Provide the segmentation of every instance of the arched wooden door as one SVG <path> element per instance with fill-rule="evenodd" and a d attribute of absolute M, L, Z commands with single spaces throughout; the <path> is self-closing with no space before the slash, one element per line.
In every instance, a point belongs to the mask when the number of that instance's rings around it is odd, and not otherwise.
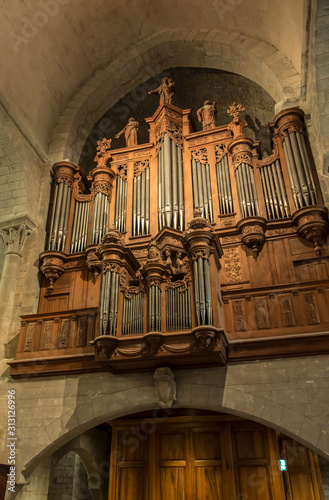
<path fill-rule="evenodd" d="M 213 417 L 177 417 L 158 420 L 150 418 L 114 422 L 111 452 L 111 460 L 109 500 L 323 500 L 316 471 L 316 457 L 302 446 L 287 453 L 294 459 L 287 463 L 293 473 L 293 478 L 279 470 L 279 461 L 281 454 L 286 452 L 279 449 L 279 441 L 276 432 L 253 422 L 225 416 Z M 285 449 L 291 445 L 285 440 Z M 304 469 L 300 469 L 300 461 Z"/>

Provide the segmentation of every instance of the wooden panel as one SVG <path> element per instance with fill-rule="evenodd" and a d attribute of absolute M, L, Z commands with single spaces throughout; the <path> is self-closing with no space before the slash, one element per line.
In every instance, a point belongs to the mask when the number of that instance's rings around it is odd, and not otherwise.
<path fill-rule="evenodd" d="M 168 467 L 162 467 L 160 473 L 160 484 L 161 500 L 187 500 L 186 489 L 185 472 L 185 468 Z"/>
<path fill-rule="evenodd" d="M 194 456 L 195 460 L 215 460 L 221 458 L 220 441 L 220 432 L 198 431 L 200 432 L 193 432 Z"/>
<path fill-rule="evenodd" d="M 117 486 L 116 499 L 121 500 L 145 500 L 146 496 L 146 486 L 144 480 L 144 472 L 143 468 L 133 467 L 123 467 L 119 469 Z"/>
<path fill-rule="evenodd" d="M 267 475 L 266 467 L 239 467 L 238 475 L 239 477 L 239 484 L 237 489 L 240 496 L 239 498 L 242 498 L 256 500 L 272 500 L 272 497 L 270 489 L 270 481 Z"/>
<path fill-rule="evenodd" d="M 251 431 L 237 431 L 235 436 L 236 438 L 236 443 L 237 459 L 260 459 L 265 458 L 265 445 L 264 443 L 266 439 L 265 431 L 257 431 L 253 430 Z"/>
<path fill-rule="evenodd" d="M 159 436 L 160 456 L 160 460 L 185 460 L 185 436 L 183 432 L 177 433 L 179 432 L 172 432 L 170 433 L 164 433 Z"/>
<path fill-rule="evenodd" d="M 196 467 L 196 500 L 219 500 L 223 499 L 222 490 L 222 472 L 220 467 Z"/>
<path fill-rule="evenodd" d="M 291 486 L 292 500 L 315 500 L 314 490 L 312 480 L 312 476 L 304 473 L 294 474 L 290 474 L 290 482 Z"/>
<path fill-rule="evenodd" d="M 144 445 L 143 441 L 139 440 L 133 433 L 128 430 L 124 431 L 118 431 L 118 447 L 120 460 L 125 461 L 140 461 L 144 460 Z"/>

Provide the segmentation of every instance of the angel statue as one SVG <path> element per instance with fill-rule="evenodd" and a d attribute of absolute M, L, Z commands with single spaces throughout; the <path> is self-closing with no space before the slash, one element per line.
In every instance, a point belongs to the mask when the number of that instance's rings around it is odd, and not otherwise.
<path fill-rule="evenodd" d="M 214 101 L 206 100 L 203 107 L 199 108 L 197 112 L 197 116 L 200 123 L 202 123 L 204 131 L 212 129 L 216 127 L 216 121 L 217 115 L 216 102 Z"/>
<path fill-rule="evenodd" d="M 124 132 L 126 144 L 126 147 L 133 147 L 137 145 L 138 144 L 137 139 L 137 131 L 139 127 L 139 123 L 133 118 L 130 118 L 126 126 L 117 134 L 114 137 L 118 139 Z"/>
<path fill-rule="evenodd" d="M 159 87 L 153 90 L 149 91 L 148 90 L 148 94 L 156 94 L 160 95 L 160 105 L 164 102 L 170 104 L 172 104 L 172 98 L 175 92 L 175 84 L 174 82 L 171 78 L 165 77 L 163 79 L 162 77 L 162 82 Z"/>

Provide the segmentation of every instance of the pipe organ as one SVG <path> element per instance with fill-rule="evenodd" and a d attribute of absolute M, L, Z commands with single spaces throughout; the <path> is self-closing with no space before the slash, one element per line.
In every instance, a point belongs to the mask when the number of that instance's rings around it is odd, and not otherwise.
<path fill-rule="evenodd" d="M 46 250 L 39 257 L 43 276 L 38 314 L 23 316 L 16 359 L 11 362 L 12 376 L 36 373 L 46 374 L 106 369 L 118 372 L 153 369 L 164 364 L 179 367 L 217 365 L 235 360 L 315 351 L 328 342 L 329 315 L 325 304 L 329 293 L 329 269 L 327 245 L 328 223 L 309 145 L 302 111 L 298 108 L 287 109 L 278 114 L 270 125 L 273 148 L 271 156 L 261 159 L 259 145 L 244 135 L 245 122 L 239 115 L 243 107 L 234 104 L 230 107 L 231 123 L 201 131 L 195 131 L 190 110 L 182 110 L 164 101 L 152 117 L 145 119 L 149 126 L 149 143 L 113 150 L 110 139 L 99 140 L 95 160 L 96 165 L 87 176 L 78 167 L 67 161 L 54 164 Z M 34 357 L 47 358 L 47 365 L 31 364 Z M 306 335 L 312 335 L 312 348 Z"/>

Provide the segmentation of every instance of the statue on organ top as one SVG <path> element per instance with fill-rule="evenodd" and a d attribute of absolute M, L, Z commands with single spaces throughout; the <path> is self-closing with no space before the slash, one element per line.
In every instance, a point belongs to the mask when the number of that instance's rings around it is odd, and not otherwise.
<path fill-rule="evenodd" d="M 160 105 L 164 102 L 170 104 L 172 104 L 172 98 L 175 92 L 175 85 L 174 81 L 170 78 L 166 77 L 164 77 L 160 86 L 154 90 L 148 91 L 148 94 L 156 94 L 160 95 Z"/>
<path fill-rule="evenodd" d="M 126 144 L 126 147 L 133 147 L 137 145 L 138 144 L 137 139 L 137 131 L 139 127 L 139 123 L 133 118 L 130 118 L 127 124 L 127 125 L 114 137 L 118 139 L 124 132 Z"/>
<path fill-rule="evenodd" d="M 207 100 L 204 102 L 204 106 L 198 109 L 197 114 L 198 119 L 200 123 L 202 123 L 204 131 L 212 129 L 216 127 L 217 111 L 216 106 L 216 102 L 214 101 Z"/>

